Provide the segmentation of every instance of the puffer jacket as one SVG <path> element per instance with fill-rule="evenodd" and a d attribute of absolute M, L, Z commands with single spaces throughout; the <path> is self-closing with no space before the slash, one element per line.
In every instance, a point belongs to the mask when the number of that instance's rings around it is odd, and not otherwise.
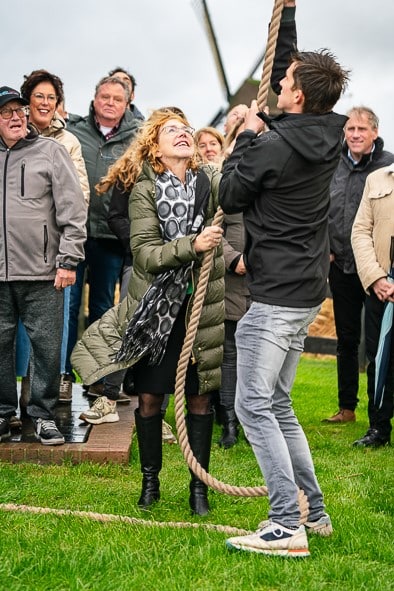
<path fill-rule="evenodd" d="M 378 169 L 389 165 L 394 162 L 394 154 L 384 150 L 384 142 L 379 136 L 375 141 L 375 149 L 369 154 L 364 155 L 355 167 L 348 157 L 348 144 L 344 142 L 339 163 L 331 182 L 330 189 L 329 233 L 330 243 L 330 252 L 335 255 L 334 263 L 345 273 L 357 273 L 350 239 L 352 227 L 363 193 L 365 182 L 368 175 Z"/>
<path fill-rule="evenodd" d="M 0 139 L 0 281 L 22 281 L 53 280 L 56 274 L 56 268 L 62 263 L 76 267 L 84 258 L 84 243 L 86 239 L 86 207 L 76 170 L 66 149 L 56 139 L 40 137 L 34 129 L 30 129 L 29 134 L 9 149 Z"/>
<path fill-rule="evenodd" d="M 391 240 L 394 235 L 394 164 L 387 167 L 379 169 L 368 176 L 360 205 L 354 221 L 351 236 L 351 242 L 357 267 L 357 271 L 364 289 L 368 294 L 370 286 L 377 280 L 388 275 L 390 268 L 390 252 Z"/>
<path fill-rule="evenodd" d="M 131 112 L 127 109 L 114 136 L 107 140 L 96 126 L 93 102 L 90 107 L 89 116 L 70 119 L 67 129 L 79 139 L 82 149 L 82 153 L 85 163 L 89 181 L 90 193 L 90 200 L 88 214 L 87 231 L 88 237 L 118 240 L 108 226 L 108 212 L 111 196 L 111 191 L 98 196 L 95 189 L 96 184 L 107 174 L 109 168 L 125 151 L 129 146 L 141 122 L 133 116 Z"/>
<path fill-rule="evenodd" d="M 66 129 L 66 124 L 59 114 L 55 113 L 54 117 L 51 122 L 48 128 L 41 131 L 41 135 L 45 137 L 52 137 L 61 143 L 65 147 L 71 158 L 76 168 L 86 203 L 89 204 L 89 197 L 90 195 L 88 178 L 85 163 L 82 154 L 81 145 L 77 137 Z"/>
<path fill-rule="evenodd" d="M 199 278 L 202 255 L 195 252 L 193 245 L 196 235 L 192 234 L 166 243 L 163 240 L 157 212 L 155 188 L 155 175 L 151 167 L 145 163 L 141 174 L 132 190 L 130 202 L 131 236 L 131 248 L 133 256 L 133 270 L 129 285 L 128 297 L 107 312 L 87 329 L 74 349 L 71 360 L 74 367 L 85 383 L 90 384 L 114 371 L 133 365 L 138 359 L 114 364 L 113 359 L 121 344 L 122 337 L 130 319 L 156 275 L 167 269 L 178 268 L 184 264 L 193 263 L 192 281 L 195 286 Z M 215 252 L 204 302 L 192 353 L 193 359 L 198 363 L 199 391 L 203 394 L 219 388 L 221 379 L 222 346 L 224 335 L 224 263 L 221 246 Z M 220 174 L 213 166 L 202 166 L 198 173 L 196 189 L 196 210 L 198 202 L 206 193 L 209 197 L 206 212 L 205 226 L 211 224 L 218 205 L 218 190 Z M 190 316 L 192 304 L 192 297 L 189 304 L 188 316 Z"/>

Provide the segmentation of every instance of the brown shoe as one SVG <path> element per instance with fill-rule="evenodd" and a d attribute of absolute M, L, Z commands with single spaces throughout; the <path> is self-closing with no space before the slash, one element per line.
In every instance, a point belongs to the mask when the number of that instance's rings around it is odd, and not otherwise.
<path fill-rule="evenodd" d="M 22 421 L 17 415 L 13 415 L 8 418 L 8 420 L 9 426 L 11 430 L 20 430 L 22 427 Z"/>
<path fill-rule="evenodd" d="M 340 409 L 336 414 L 326 419 L 323 419 L 322 422 L 329 423 L 340 423 L 355 422 L 356 420 L 356 416 L 354 411 L 347 409 Z"/>
<path fill-rule="evenodd" d="M 72 389 L 73 385 L 72 378 L 71 374 L 61 374 L 60 384 L 59 389 L 59 403 L 72 403 Z"/>

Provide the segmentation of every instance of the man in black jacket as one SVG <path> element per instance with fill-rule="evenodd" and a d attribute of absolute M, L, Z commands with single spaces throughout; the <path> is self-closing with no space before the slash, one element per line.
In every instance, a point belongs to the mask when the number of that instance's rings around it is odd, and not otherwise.
<path fill-rule="evenodd" d="M 378 133 L 379 119 L 370 108 L 362 106 L 352 108 L 348 113 L 349 118 L 345 126 L 345 138 L 339 163 L 332 180 L 330 190 L 331 201 L 329 219 L 330 255 L 330 268 L 329 279 L 333 302 L 337 341 L 338 412 L 323 421 L 336 424 L 356 421 L 355 410 L 358 402 L 359 374 L 359 360 L 358 351 L 360 342 L 362 313 L 366 295 L 357 274 L 356 267 L 350 240 L 353 222 L 361 200 L 367 176 L 372 172 L 394 162 L 394 155 L 383 149 L 384 144 Z"/>
<path fill-rule="evenodd" d="M 309 515 L 306 528 L 322 535 L 329 535 L 332 531 L 330 518 L 325 512 L 322 493 L 316 478 L 308 443 L 292 409 L 290 393 L 309 324 L 313 321 L 326 294 L 329 259 L 328 226 L 329 184 L 338 162 L 346 118 L 331 111 L 344 89 L 349 76 L 326 49 L 316 52 L 294 53 L 279 86 L 272 84 L 278 92 L 278 108 L 284 112 L 272 121 L 258 112 L 257 103 L 253 101 L 245 122 L 245 131 L 238 136 L 234 150 L 225 164 L 220 189 L 220 202 L 225 213 L 243 212 L 246 232 L 245 254 L 248 284 L 252 302 L 248 311 L 239 322 L 236 334 L 238 363 L 237 372 L 236 413 L 252 446 L 269 491 L 270 508 L 269 521 L 263 522 L 256 533 L 229 539 L 226 543 L 231 547 L 260 553 L 294 556 L 309 556 L 305 526 L 300 524 L 300 511 L 298 503 L 298 487 L 303 489 L 309 499 Z M 275 78 L 279 70 L 278 56 L 284 57 L 283 42 L 291 46 L 281 27 L 274 70 Z M 264 125 L 263 118 L 271 130 L 261 135 Z M 296 2 L 285 2 L 286 6 L 294 6 Z"/>

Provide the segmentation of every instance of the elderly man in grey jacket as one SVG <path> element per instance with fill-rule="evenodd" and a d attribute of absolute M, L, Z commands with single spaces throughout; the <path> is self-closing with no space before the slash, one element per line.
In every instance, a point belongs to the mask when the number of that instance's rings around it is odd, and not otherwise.
<path fill-rule="evenodd" d="M 75 282 L 77 265 L 84 259 L 84 242 L 86 238 L 86 205 L 75 167 L 65 148 L 54 139 L 40 136 L 28 126 L 26 102 L 16 90 L 3 85 L 0 89 L 0 293 L 0 366 L 2 378 L 0 386 L 0 441 L 10 436 L 9 420 L 17 408 L 17 397 L 15 367 L 15 338 L 19 317 L 25 326 L 31 342 L 33 357 L 31 397 L 26 411 L 34 423 L 36 437 L 45 445 L 58 445 L 65 442 L 54 421 L 54 411 L 59 395 L 60 355 L 63 325 L 63 289 Z"/>

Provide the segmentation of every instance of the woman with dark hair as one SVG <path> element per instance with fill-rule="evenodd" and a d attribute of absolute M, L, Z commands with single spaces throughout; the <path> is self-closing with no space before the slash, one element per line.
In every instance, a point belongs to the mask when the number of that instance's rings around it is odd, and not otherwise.
<path fill-rule="evenodd" d="M 54 138 L 66 148 L 75 166 L 86 203 L 89 203 L 89 185 L 84 161 L 79 140 L 71 132 L 67 131 L 65 122 L 56 111 L 57 107 L 64 102 L 64 90 L 62 81 L 59 77 L 43 69 L 32 71 L 29 75 L 25 75 L 25 79 L 21 87 L 21 95 L 29 104 L 29 124 L 34 126 L 41 135 Z M 28 370 L 30 351 L 30 344 L 25 330 L 22 324 L 19 323 L 17 345 L 17 374 L 22 376 L 21 397 L 20 408 L 27 407 L 30 392 Z M 68 333 L 68 318 L 70 295 L 70 286 L 64 290 L 64 323 L 61 362 L 61 374 L 59 392 L 59 401 L 70 403 L 72 398 L 71 392 L 72 382 L 65 374 L 65 361 Z"/>
<path fill-rule="evenodd" d="M 220 175 L 216 168 L 197 164 L 192 129 L 185 117 L 163 108 L 154 112 L 141 127 L 135 140 L 102 181 L 101 188 L 105 191 L 118 181 L 130 191 L 131 249 L 133 257 L 133 267 L 126 299 L 89 327 L 75 348 L 72 357 L 73 365 L 85 383 L 91 383 L 112 372 L 133 366 L 134 386 L 139 398 L 139 405 L 135 417 L 143 480 L 139 506 L 146 508 L 160 498 L 159 474 L 162 464 L 162 422 L 161 405 L 165 393 L 174 391 L 177 365 L 190 316 L 195 286 L 198 280 L 203 256 L 208 250 L 216 249 L 192 354 L 186 375 L 185 392 L 187 408 L 186 421 L 190 446 L 200 464 L 208 470 L 213 422 L 210 393 L 220 387 L 224 312 L 224 263 L 222 255 L 222 228 L 211 224 L 216 211 L 219 180 Z M 189 502 L 193 513 L 205 516 L 209 510 L 206 485 L 192 473 Z M 107 396 L 98 398 L 86 415 L 97 417 L 97 422 L 117 421 L 116 403 Z"/>

